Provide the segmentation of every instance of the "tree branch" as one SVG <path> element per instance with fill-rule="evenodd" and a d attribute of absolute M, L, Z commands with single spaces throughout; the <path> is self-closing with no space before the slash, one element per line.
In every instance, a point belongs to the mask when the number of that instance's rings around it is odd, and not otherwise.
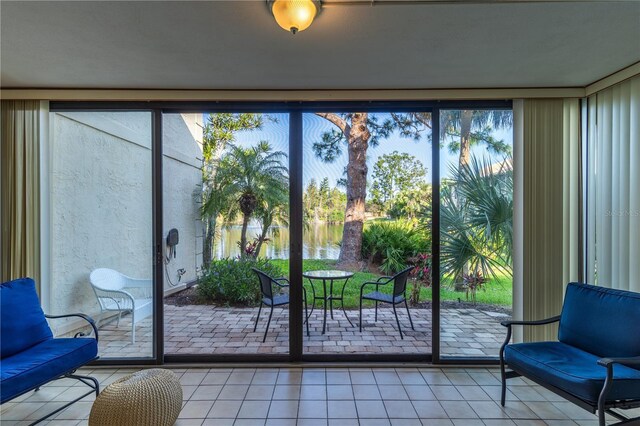
<path fill-rule="evenodd" d="M 346 132 L 348 125 L 347 121 L 342 118 L 338 115 L 334 113 L 316 113 L 317 116 L 324 118 L 329 121 L 335 125 L 344 133 Z"/>
<path fill-rule="evenodd" d="M 333 162 L 337 157 L 341 155 L 342 151 L 340 144 L 345 138 L 343 133 L 335 129 L 331 129 L 331 130 L 322 134 L 322 142 L 313 142 L 313 150 L 317 157 L 328 163 Z"/>
<path fill-rule="evenodd" d="M 425 113 L 419 113 L 414 115 L 414 118 L 421 123 L 430 129 L 432 128 L 431 118 L 431 114 L 429 114 L 428 118 Z"/>

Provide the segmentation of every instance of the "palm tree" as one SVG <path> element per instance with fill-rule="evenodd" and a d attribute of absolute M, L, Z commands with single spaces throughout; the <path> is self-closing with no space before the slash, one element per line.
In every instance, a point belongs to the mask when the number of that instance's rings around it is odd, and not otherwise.
<path fill-rule="evenodd" d="M 489 151 L 509 155 L 511 148 L 501 140 L 495 139 L 491 134 L 493 130 L 511 128 L 513 121 L 513 115 L 511 110 L 442 110 L 440 115 L 441 123 L 440 127 L 442 140 L 449 136 L 450 141 L 447 145 L 450 152 L 459 152 L 459 169 L 469 164 L 471 147 L 479 143 L 484 143 Z"/>
<path fill-rule="evenodd" d="M 272 119 L 261 114 L 247 113 L 213 113 L 208 115 L 207 121 L 203 129 L 203 166 L 202 171 L 203 183 L 202 187 L 203 203 L 202 214 L 205 230 L 205 235 L 203 241 L 203 264 L 208 265 L 213 256 L 214 243 L 217 230 L 217 218 L 229 206 L 224 192 L 224 188 L 217 177 L 217 170 L 220 163 L 220 159 L 227 146 L 235 141 L 237 132 L 257 130 L 261 129 L 265 119 Z"/>
<path fill-rule="evenodd" d="M 461 168 L 451 166 L 452 180 L 443 182 L 441 201 L 441 223 L 442 235 L 441 262 L 443 273 L 454 278 L 460 277 L 467 268 L 475 274 L 480 273 L 484 276 L 495 276 L 497 269 L 511 273 L 512 234 L 513 230 L 513 176 L 510 157 L 497 165 L 491 163 L 487 158 L 480 160 L 472 157 L 469 163 Z"/>
<path fill-rule="evenodd" d="M 218 171 L 221 181 L 225 183 L 225 192 L 230 194 L 243 217 L 240 245 L 242 251 L 247 246 L 247 229 L 249 221 L 260 204 L 275 193 L 287 190 L 288 172 L 285 162 L 287 155 L 281 151 L 273 151 L 268 142 L 262 141 L 256 147 L 244 148 L 233 145 L 230 149 L 221 159 Z"/>
<path fill-rule="evenodd" d="M 233 201 L 232 188 L 226 180 L 229 177 L 222 173 L 211 174 L 204 189 L 203 206 L 202 204 L 201 216 L 206 219 L 206 237 L 204 243 L 204 249 L 203 260 L 205 267 L 211 261 L 213 254 L 213 243 L 216 236 L 218 218 L 222 216 L 227 218 L 231 218 L 237 216 L 237 206 Z M 222 163 L 218 161 L 218 166 Z"/>
<path fill-rule="evenodd" d="M 278 235 L 278 229 L 271 226 L 275 224 L 288 225 L 289 207 L 288 191 L 286 186 L 282 185 L 265 194 L 263 200 L 256 209 L 256 216 L 261 226 L 261 231 L 256 248 L 253 255 L 256 259 L 259 255 L 263 244 L 266 240 L 270 229 L 273 235 Z"/>
<path fill-rule="evenodd" d="M 493 130 L 509 128 L 513 125 L 513 115 L 511 110 L 442 110 L 440 112 L 440 139 L 442 144 L 448 138 L 449 142 L 445 144 L 451 153 L 459 152 L 459 168 L 469 164 L 470 158 L 470 150 L 472 146 L 481 143 L 485 144 L 489 151 L 498 154 L 511 154 L 511 148 L 501 140 L 495 139 L 491 134 Z M 392 114 L 393 120 L 402 134 L 408 137 L 419 138 L 424 131 L 431 128 L 432 114 L 416 112 L 405 114 Z"/>
<path fill-rule="evenodd" d="M 492 134 L 492 130 L 510 128 L 513 123 L 513 115 L 511 110 L 440 110 L 440 137 L 441 143 L 445 144 L 451 153 L 458 152 L 458 168 L 453 174 L 465 169 L 469 165 L 471 156 L 471 147 L 478 144 L 484 144 L 490 153 L 511 155 L 511 147 L 502 141 L 495 138 Z M 411 114 L 393 116 L 403 133 L 411 134 L 418 132 L 417 122 L 430 129 L 431 125 L 431 113 L 409 113 Z M 455 278 L 457 291 L 463 288 L 462 277 L 472 265 L 467 265 L 461 269 Z M 450 201 L 464 204 L 464 193 L 458 192 Z M 462 246 L 465 241 L 458 241 Z M 450 195 L 442 193 L 442 197 Z"/>

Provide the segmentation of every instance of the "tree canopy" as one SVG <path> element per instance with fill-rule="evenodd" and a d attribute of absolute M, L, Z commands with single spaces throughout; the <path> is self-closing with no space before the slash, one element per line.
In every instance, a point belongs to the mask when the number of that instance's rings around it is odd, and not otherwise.
<path fill-rule="evenodd" d="M 227 145 L 236 142 L 236 132 L 251 130 L 258 130 L 262 128 L 265 118 L 262 114 L 250 113 L 214 113 L 209 115 L 203 130 L 203 155 L 205 161 L 217 160 L 216 155 L 226 148 Z"/>
<path fill-rule="evenodd" d="M 415 157 L 409 154 L 393 151 L 392 153 L 383 155 L 378 158 L 373 168 L 371 190 L 372 202 L 380 207 L 381 210 L 388 211 L 392 206 L 394 199 L 402 192 L 407 193 L 413 188 L 426 182 L 426 176 L 427 170 L 422 163 Z"/>

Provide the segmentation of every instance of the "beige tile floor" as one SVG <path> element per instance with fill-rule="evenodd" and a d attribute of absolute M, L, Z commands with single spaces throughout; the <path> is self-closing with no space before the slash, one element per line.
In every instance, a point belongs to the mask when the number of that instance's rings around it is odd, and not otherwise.
<path fill-rule="evenodd" d="M 481 368 L 327 368 L 274 368 L 206 369 L 174 369 L 183 384 L 184 404 L 177 425 L 263 425 L 285 426 L 292 425 L 360 425 L 499 426 L 508 425 L 529 426 L 548 425 L 553 426 L 598 425 L 595 416 L 520 377 L 510 381 L 507 406 L 503 409 L 499 404 L 500 387 L 498 370 Z M 0 407 L 1 425 L 24 425 L 71 399 L 85 389 L 75 381 L 63 380 L 46 386 L 36 393 L 30 393 Z M 86 425 L 94 397 L 90 396 L 58 414 L 54 419 L 42 424 L 57 425 Z M 81 373 L 95 376 L 105 386 L 135 369 L 85 369 Z"/>

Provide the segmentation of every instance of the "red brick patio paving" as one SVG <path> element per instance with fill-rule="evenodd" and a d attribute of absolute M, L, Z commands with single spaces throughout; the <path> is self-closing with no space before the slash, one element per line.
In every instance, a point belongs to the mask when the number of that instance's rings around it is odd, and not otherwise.
<path fill-rule="evenodd" d="M 280 354 L 288 352 L 288 309 L 275 308 L 266 343 L 261 343 L 268 314 L 263 310 L 257 331 L 252 332 L 258 308 L 231 308 L 196 305 L 181 306 L 165 305 L 165 354 Z M 316 309 L 310 319 L 310 338 L 304 337 L 304 353 L 327 354 L 431 353 L 431 309 L 410 309 L 416 331 L 411 330 L 404 308 L 399 310 L 400 322 L 406 338 L 400 339 L 392 310 L 388 308 L 380 308 L 378 322 L 374 324 L 374 309 L 363 309 L 363 332 L 359 332 L 357 327 L 358 311 L 346 311 L 354 325 L 348 323 L 340 310 L 334 310 L 334 320 L 329 319 L 327 333 L 322 335 L 322 312 Z M 498 322 L 505 317 L 483 310 L 480 304 L 477 309 L 443 309 L 441 323 L 441 353 L 445 356 L 496 356 L 505 336 L 505 330 Z M 100 354 L 102 358 L 119 357 L 142 357 L 151 355 L 152 341 L 151 319 L 143 320 L 136 329 L 136 343 L 130 343 L 130 319 L 125 315 L 117 329 L 114 322 L 100 327 Z"/>

